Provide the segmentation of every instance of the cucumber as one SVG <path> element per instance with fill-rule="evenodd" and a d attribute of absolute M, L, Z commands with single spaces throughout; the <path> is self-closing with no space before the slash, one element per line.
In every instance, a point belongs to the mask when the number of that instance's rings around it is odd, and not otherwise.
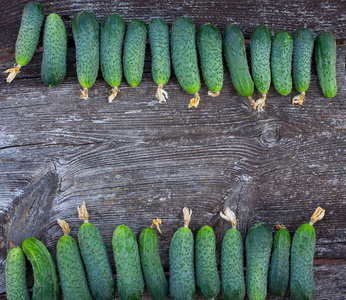
<path fill-rule="evenodd" d="M 125 23 L 122 17 L 116 13 L 112 13 L 107 16 L 103 21 L 101 26 L 100 49 L 100 59 L 101 69 L 103 77 L 108 84 L 113 88 L 112 93 L 108 98 L 110 104 L 116 96 L 119 90 L 118 87 L 122 80 L 122 51 L 123 43 L 125 32 Z"/>
<path fill-rule="evenodd" d="M 307 223 L 300 226 L 295 233 L 292 242 L 291 252 L 290 285 L 290 290 L 292 299 L 299 300 L 309 300 L 314 298 L 315 291 L 314 290 L 313 267 L 313 262 L 315 246 L 315 241 L 316 237 L 313 225 L 317 221 L 322 219 L 326 211 L 320 207 L 318 207 L 313 215 L 312 215 L 310 223 Z"/>
<path fill-rule="evenodd" d="M 166 102 L 166 98 L 168 98 L 168 95 L 166 91 L 164 91 L 162 87 L 167 83 L 170 77 L 171 73 L 171 65 L 169 45 L 169 29 L 167 23 L 163 19 L 159 18 L 153 18 L 149 25 L 149 37 L 152 59 L 152 75 L 155 82 L 158 86 L 156 97 L 159 101 L 159 103 Z"/>
<path fill-rule="evenodd" d="M 99 68 L 99 24 L 94 14 L 88 11 L 82 11 L 75 15 L 72 22 L 72 29 L 76 50 L 76 61 L 78 81 L 83 88 L 81 98 L 87 100 L 88 98 L 88 90 L 94 83 L 97 77 Z"/>
<path fill-rule="evenodd" d="M 8 300 L 30 300 L 29 294 L 26 283 L 26 260 L 22 248 L 13 246 L 13 240 L 10 243 L 10 249 L 7 255 L 5 268 L 6 290 L 6 295 Z"/>
<path fill-rule="evenodd" d="M 147 35 L 147 26 L 145 22 L 138 19 L 134 19 L 129 25 L 126 32 L 124 48 L 123 61 L 124 74 L 127 81 L 130 86 L 134 87 L 138 86 L 141 81 L 143 73 L 145 54 L 146 43 Z"/>
<path fill-rule="evenodd" d="M 197 287 L 202 296 L 207 299 L 213 299 L 219 294 L 220 290 L 220 279 L 217 267 L 216 258 L 216 254 L 215 235 L 213 229 L 209 226 L 203 226 L 199 231 L 196 237 L 195 248 L 196 279 Z"/>
<path fill-rule="evenodd" d="M 260 25 L 254 29 L 251 35 L 250 41 L 251 63 L 252 74 L 255 85 L 257 89 L 262 95 L 262 97 L 256 101 L 255 109 L 257 108 L 260 112 L 265 104 L 266 99 L 266 95 L 270 87 L 271 81 L 270 57 L 271 49 L 271 34 L 268 28 L 264 25 Z"/>
<path fill-rule="evenodd" d="M 44 47 L 42 60 L 41 71 L 41 76 L 44 83 L 50 86 L 57 85 L 62 82 L 65 76 L 66 72 L 66 54 L 67 46 L 66 31 L 65 26 L 60 17 L 56 14 L 50 14 L 46 20 L 43 38 L 43 47 Z"/>
<path fill-rule="evenodd" d="M 293 67 L 292 71 L 293 81 L 295 87 L 297 91 L 301 93 L 300 95 L 294 97 L 291 104 L 298 104 L 302 105 L 305 97 L 305 92 L 308 90 L 310 82 L 311 67 L 312 57 L 314 42 L 314 38 L 312 33 L 310 29 L 305 28 L 301 28 L 295 32 L 293 39 Z"/>
<path fill-rule="evenodd" d="M 183 211 L 184 213 L 184 227 L 179 228 L 174 234 L 172 238 L 169 251 L 170 271 L 169 285 L 171 298 L 174 300 L 185 300 L 194 299 L 196 290 L 195 283 L 194 260 L 194 240 L 192 232 L 188 227 L 191 217 L 192 211 L 185 207 Z"/>
<path fill-rule="evenodd" d="M 211 24 L 204 24 L 199 30 L 197 36 L 197 43 L 203 78 L 209 90 L 207 94 L 213 97 L 219 96 L 221 90 L 223 85 L 223 72 L 222 49 L 222 41 L 221 34 L 217 27 Z"/>
<path fill-rule="evenodd" d="M 68 235 L 70 231 L 69 225 L 63 220 L 57 219 L 58 223 L 62 227 L 64 234 L 59 240 L 57 246 L 57 251 L 56 255 L 59 274 L 63 296 L 64 300 L 71 299 L 81 299 L 79 300 L 88 299 L 92 300 L 89 290 L 81 256 L 78 247 L 77 243 L 74 238 Z"/>
<path fill-rule="evenodd" d="M 153 220 L 153 225 L 149 228 L 144 229 L 141 233 L 139 239 L 140 258 L 146 285 L 152 299 L 157 300 L 161 300 L 165 299 L 168 295 L 168 286 L 167 279 L 162 266 L 161 261 L 159 254 L 159 247 L 158 238 L 156 233 L 152 227 L 157 227 L 160 233 L 162 233 L 158 225 L 162 223 L 160 219 Z"/>
<path fill-rule="evenodd" d="M 277 297 L 281 297 L 285 295 L 287 291 L 289 282 L 289 259 L 291 243 L 291 238 L 289 233 L 283 225 L 277 225 L 278 232 L 275 234 L 274 239 L 272 252 L 269 271 L 269 292 L 273 295 Z"/>
<path fill-rule="evenodd" d="M 227 231 L 224 237 L 222 242 L 221 255 L 221 275 L 222 295 L 225 300 L 242 300 L 245 296 L 245 285 L 243 257 L 243 240 L 240 232 L 236 229 L 237 221 L 234 213 L 227 207 L 224 214 L 220 211 L 220 216 L 226 220 L 232 223 L 232 228 Z"/>
<path fill-rule="evenodd" d="M 30 262 L 32 266 L 34 274 L 34 283 L 32 297 L 33 300 L 37 299 L 48 300 L 54 300 L 58 299 L 59 295 L 59 282 L 57 274 L 56 267 L 52 258 L 49 252 L 42 242 L 34 238 L 28 238 L 23 241 L 22 246 L 23 251 L 26 256 Z"/>
<path fill-rule="evenodd" d="M 40 35 L 40 33 L 44 17 L 44 10 L 41 4 L 37 3 L 30 2 L 25 5 L 21 19 L 21 23 L 15 46 L 15 57 L 17 64 L 14 68 L 9 69 L 4 72 L 9 74 L 7 78 L 7 82 L 10 83 L 15 77 L 19 72 L 21 67 L 27 65 L 31 60 L 37 47 Z"/>
<path fill-rule="evenodd" d="M 269 260 L 270 258 L 273 240 L 272 233 L 269 227 L 263 223 L 259 223 L 252 226 L 248 231 L 246 238 L 245 246 L 246 252 L 246 285 L 248 296 L 250 300 L 256 299 L 257 300 L 265 299 L 267 294 L 267 286 L 268 276 Z"/>
<path fill-rule="evenodd" d="M 292 36 L 286 31 L 279 31 L 274 35 L 272 43 L 271 62 L 271 66 L 272 78 L 275 89 L 282 95 L 287 95 L 291 92 L 292 88 L 292 79 L 291 74 L 292 64 L 293 42 Z"/>
<path fill-rule="evenodd" d="M 190 100 L 189 108 L 193 106 L 197 108 L 200 98 L 198 92 L 201 86 L 200 77 L 198 66 L 195 33 L 195 26 L 193 21 L 189 18 L 185 16 L 177 17 L 173 23 L 170 31 L 171 43 L 171 52 L 173 68 L 179 83 L 184 90 L 189 93 L 196 96 Z"/>
<path fill-rule="evenodd" d="M 79 218 L 84 220 L 84 224 L 79 228 L 78 237 L 78 242 L 81 254 L 84 264 L 89 284 L 91 295 L 97 300 L 111 300 L 114 298 L 115 290 L 115 283 L 113 274 L 108 257 L 104 241 L 97 227 L 94 225 L 88 222 L 88 214 L 84 200 L 82 206 L 78 210 Z"/>
<path fill-rule="evenodd" d="M 117 284 L 119 296 L 123 300 L 132 300 L 141 299 L 144 289 L 144 282 L 140 264 L 139 250 L 135 235 L 130 228 L 124 225 L 120 225 L 114 230 L 112 242 L 117 275 Z"/>
<path fill-rule="evenodd" d="M 328 31 L 324 31 L 316 37 L 315 48 L 315 62 L 320 85 L 323 93 L 326 97 L 331 98 L 336 96 L 337 92 L 336 69 L 336 43 L 334 35 Z"/>

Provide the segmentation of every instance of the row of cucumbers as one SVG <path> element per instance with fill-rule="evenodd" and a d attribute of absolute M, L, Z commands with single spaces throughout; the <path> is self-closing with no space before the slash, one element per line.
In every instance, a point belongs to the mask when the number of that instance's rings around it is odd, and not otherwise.
<path fill-rule="evenodd" d="M 135 235 L 129 227 L 121 225 L 114 230 L 112 242 L 117 278 L 117 286 L 119 297 L 123 300 L 141 299 L 144 289 L 144 281 L 153 300 L 164 300 L 168 295 L 168 289 L 172 299 L 183 300 L 195 299 L 196 286 L 205 299 L 214 299 L 221 291 L 224 299 L 233 300 L 244 299 L 246 290 L 250 300 L 266 299 L 268 286 L 270 293 L 278 297 L 285 295 L 289 286 L 292 298 L 304 300 L 314 298 L 313 263 L 315 244 L 315 231 L 312 225 L 317 221 L 323 218 L 325 211 L 319 206 L 309 222 L 299 227 L 293 238 L 292 245 L 290 235 L 283 225 L 278 225 L 278 230 L 273 239 L 271 229 L 263 223 L 254 224 L 248 231 L 245 242 L 246 264 L 246 276 L 244 276 L 243 251 L 243 241 L 240 233 L 236 228 L 237 222 L 235 214 L 227 207 L 224 214 L 220 213 L 221 217 L 232 223 L 232 228 L 227 231 L 222 241 L 220 276 L 217 268 L 214 230 L 209 226 L 205 226 L 200 229 L 195 240 L 189 227 L 192 211 L 185 207 L 183 211 L 184 215 L 184 227 L 179 228 L 172 237 L 169 252 L 170 269 L 169 276 L 169 286 L 161 263 L 158 239 L 154 226 L 161 232 L 159 225 L 163 222 L 159 219 L 154 220 L 152 225 L 141 232 L 138 245 Z M 113 299 L 115 292 L 115 282 L 103 239 L 96 226 L 88 222 L 88 214 L 84 203 L 79 209 L 79 218 L 84 220 L 84 224 L 80 227 L 78 235 L 78 245 L 74 238 L 69 236 L 70 228 L 65 221 L 57 219 L 65 234 L 58 240 L 56 257 L 63 298 L 72 300 L 95 299 Z M 58 299 L 59 290 L 58 277 L 53 259 L 43 243 L 34 238 L 26 238 L 22 244 L 22 248 L 11 245 L 6 261 L 6 290 L 8 300 L 30 299 L 26 284 L 25 254 L 31 263 L 34 271 L 34 283 L 32 299 Z"/>
<path fill-rule="evenodd" d="M 252 33 L 250 43 L 252 77 L 249 69 L 246 53 L 244 37 L 238 25 L 230 25 L 224 31 L 222 37 L 220 32 L 214 25 L 206 24 L 199 29 L 197 36 L 197 49 L 195 37 L 195 25 L 189 17 L 178 17 L 171 26 L 170 32 L 167 24 L 163 19 L 153 18 L 148 26 L 143 20 L 135 19 L 128 25 L 125 36 L 125 23 L 122 17 L 115 13 L 109 15 L 102 21 L 100 37 L 99 23 L 94 14 L 88 11 L 82 11 L 73 17 L 72 28 L 76 49 L 76 61 L 78 81 L 83 88 L 81 98 L 88 99 L 88 88 L 92 87 L 97 77 L 100 64 L 103 77 L 113 89 L 108 99 L 110 103 L 118 93 L 123 74 L 130 86 L 135 87 L 142 81 L 147 34 L 148 30 L 152 57 L 152 72 L 153 78 L 158 87 L 156 95 L 160 102 L 164 102 L 168 96 L 163 87 L 169 80 L 171 73 L 171 60 L 176 77 L 183 89 L 194 96 L 188 107 L 197 107 L 200 99 L 199 92 L 201 85 L 197 54 L 198 50 L 203 78 L 209 90 L 208 94 L 214 97 L 219 95 L 223 85 L 223 68 L 222 51 L 224 53 L 234 87 L 240 95 L 248 97 L 255 109 L 261 110 L 265 103 L 267 94 L 272 80 L 276 90 L 282 95 L 288 95 L 292 89 L 292 76 L 295 87 L 301 94 L 293 98 L 293 103 L 302 104 L 310 82 L 311 64 L 314 45 L 313 33 L 307 28 L 298 29 L 293 38 L 287 31 L 279 31 L 272 37 L 268 28 L 264 25 L 258 26 Z M 43 55 L 41 73 L 43 81 L 50 86 L 57 85 L 64 79 L 66 71 L 66 53 L 67 43 L 65 26 L 58 15 L 50 14 L 46 20 L 43 38 Z M 11 82 L 22 66 L 29 63 L 37 46 L 44 15 L 42 4 L 29 3 L 25 6 L 16 45 L 16 67 L 5 71 L 10 73 L 6 81 Z M 324 31 L 317 36 L 315 44 L 315 60 L 319 81 L 325 97 L 333 97 L 337 94 L 336 71 L 336 43 L 332 32 Z M 256 101 L 251 98 L 255 86 L 262 97 Z M 125 41 L 123 49 L 124 35 Z"/>

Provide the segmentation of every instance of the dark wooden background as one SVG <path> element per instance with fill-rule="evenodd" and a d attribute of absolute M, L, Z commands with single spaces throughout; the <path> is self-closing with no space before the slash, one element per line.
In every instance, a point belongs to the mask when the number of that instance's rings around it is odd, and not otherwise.
<path fill-rule="evenodd" d="M 340 1 L 122 1 L 76 1 L 42 1 L 46 16 L 50 13 L 59 13 L 67 27 L 68 39 L 68 65 L 66 79 L 59 86 L 51 88 L 44 85 L 40 77 L 41 52 L 37 51 L 31 63 L 25 67 L 11 84 L 6 83 L 4 73 L 0 83 L 0 293 L 5 297 L 4 265 L 10 239 L 18 245 L 26 238 L 33 236 L 43 241 L 55 258 L 55 246 L 62 233 L 55 218 L 65 219 L 72 228 L 71 236 L 76 237 L 81 222 L 77 216 L 77 208 L 85 199 L 90 215 L 90 221 L 98 226 L 105 240 L 110 259 L 114 268 L 111 246 L 112 233 L 118 224 L 125 224 L 131 227 L 137 236 L 154 218 L 161 217 L 163 235 L 159 237 L 163 265 L 168 272 L 168 253 L 170 240 L 174 232 L 182 225 L 182 207 L 187 206 L 193 210 L 190 226 L 195 235 L 202 225 L 212 225 L 217 237 L 218 256 L 223 235 L 230 225 L 219 218 L 219 211 L 228 205 L 235 211 L 239 220 L 239 229 L 244 237 L 249 226 L 262 220 L 274 230 L 276 223 L 284 223 L 292 235 L 301 224 L 307 221 L 318 205 L 326 209 L 326 217 L 315 225 L 317 238 L 314 270 L 316 286 L 316 299 L 345 299 L 346 289 L 345 260 L 346 176 L 346 134 L 346 78 L 345 70 L 346 48 L 346 1 Z M 256 113 L 234 89 L 225 67 L 224 86 L 218 98 L 207 97 L 207 87 L 202 83 L 200 106 L 196 109 L 188 109 L 190 95 L 183 91 L 173 74 L 166 88 L 169 98 L 166 104 L 158 104 L 155 97 L 156 86 L 150 76 L 151 58 L 148 44 L 143 80 L 137 88 L 131 88 L 125 81 L 121 84 L 119 94 L 111 105 L 106 101 L 111 90 L 100 75 L 89 93 L 89 101 L 81 100 L 75 68 L 74 47 L 71 32 L 71 22 L 74 14 L 85 9 L 93 10 L 100 22 L 108 13 L 117 12 L 128 22 L 134 18 L 140 18 L 149 23 L 151 17 L 163 17 L 170 25 L 177 16 L 188 15 L 195 21 L 196 29 L 208 22 L 215 24 L 222 31 L 230 22 L 240 25 L 247 40 L 255 26 L 266 24 L 273 34 L 279 30 L 293 31 L 306 25 L 316 36 L 323 28 L 332 31 L 337 39 L 337 71 L 338 93 L 334 99 L 323 97 L 313 64 L 311 85 L 303 106 L 291 106 L 291 100 L 296 91 L 285 97 L 281 96 L 271 87 L 264 113 Z M 26 1 L 0 0 L 0 68 L 4 70 L 14 65 L 14 48 L 22 11 Z"/>

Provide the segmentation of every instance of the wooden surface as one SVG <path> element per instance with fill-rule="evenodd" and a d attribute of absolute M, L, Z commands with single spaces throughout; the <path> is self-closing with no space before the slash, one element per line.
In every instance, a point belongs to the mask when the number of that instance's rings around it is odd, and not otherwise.
<path fill-rule="evenodd" d="M 301 224 L 308 221 L 315 208 L 319 205 L 326 209 L 326 217 L 315 225 L 317 238 L 315 260 L 316 299 L 343 299 L 346 292 L 345 260 L 346 166 L 346 117 L 345 26 L 345 1 L 258 1 L 253 3 L 230 1 L 166 1 L 158 4 L 154 1 L 99 1 L 42 1 L 46 15 L 53 12 L 62 15 L 69 37 L 67 76 L 62 84 L 52 88 L 45 86 L 40 77 L 41 52 L 36 53 L 31 63 L 25 67 L 11 84 L 6 84 L 4 75 L 0 85 L 0 293 L 5 293 L 4 264 L 10 239 L 18 245 L 27 237 L 33 236 L 43 241 L 55 258 L 55 246 L 62 233 L 55 218 L 65 219 L 72 228 L 71 236 L 76 237 L 81 222 L 77 216 L 77 208 L 85 199 L 90 216 L 90 221 L 98 226 L 104 238 L 113 268 L 114 264 L 111 247 L 111 235 L 118 224 L 125 224 L 131 227 L 137 236 L 157 216 L 163 220 L 163 235 L 159 237 L 162 261 L 167 272 L 169 243 L 174 232 L 182 225 L 182 207 L 187 206 L 193 210 L 190 226 L 195 235 L 202 225 L 210 225 L 215 229 L 219 257 L 222 237 L 230 225 L 219 218 L 219 211 L 228 205 L 235 211 L 239 220 L 239 229 L 244 237 L 249 226 L 258 221 L 264 221 L 274 230 L 276 223 L 284 223 L 292 235 Z M 313 65 L 310 88 L 303 106 L 291 106 L 291 100 L 296 91 L 285 97 L 281 96 L 271 87 L 264 113 L 256 113 L 236 92 L 225 67 L 224 86 L 218 98 L 207 97 L 207 87 L 202 83 L 200 106 L 196 109 L 188 109 L 190 96 L 181 89 L 174 74 L 166 87 L 170 99 L 164 104 L 158 104 L 155 97 L 156 87 L 150 73 L 151 59 L 148 45 L 143 80 L 137 88 L 131 88 L 125 81 L 121 84 L 119 94 L 112 104 L 106 103 L 110 88 L 100 75 L 90 92 L 88 101 L 81 100 L 75 68 L 74 49 L 70 27 L 73 14 L 84 9 L 91 9 L 101 22 L 106 14 L 115 11 L 121 14 L 127 22 L 136 17 L 149 22 L 151 17 L 162 16 L 170 25 L 178 15 L 188 15 L 194 19 L 197 29 L 205 22 L 215 23 L 221 31 L 230 23 L 239 23 L 247 39 L 258 24 L 267 24 L 273 34 L 283 28 L 292 32 L 306 24 L 316 35 L 324 28 L 332 31 L 338 40 L 337 55 L 337 71 L 338 93 L 334 99 L 323 97 Z M 0 12 L 0 56 L 5 57 L 0 63 L 1 71 L 11 67 L 15 61 L 12 57 L 24 1 L 14 3 L 5 0 L 0 3 L 2 8 Z"/>

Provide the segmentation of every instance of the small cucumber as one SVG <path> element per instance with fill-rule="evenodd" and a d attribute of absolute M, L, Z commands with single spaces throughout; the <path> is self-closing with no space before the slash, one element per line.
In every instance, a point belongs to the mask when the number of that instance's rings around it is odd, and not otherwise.
<path fill-rule="evenodd" d="M 138 19 L 134 19 L 129 25 L 126 32 L 125 39 L 123 59 L 124 74 L 127 81 L 130 86 L 134 87 L 138 86 L 142 79 L 143 72 L 144 66 L 145 53 L 147 34 L 147 26 L 145 22 Z"/>
<path fill-rule="evenodd" d="M 171 43 L 171 52 L 173 68 L 180 85 L 185 91 L 191 94 L 195 94 L 195 97 L 191 99 L 189 107 L 197 107 L 200 99 L 198 92 L 200 89 L 201 84 L 197 58 L 195 25 L 191 19 L 185 16 L 178 17 L 173 23 L 170 31 Z"/>
<path fill-rule="evenodd" d="M 88 99 L 88 90 L 94 83 L 97 77 L 99 68 L 99 24 L 94 14 L 88 11 L 82 11 L 75 15 L 72 22 L 72 29 L 76 50 L 76 58 L 77 74 L 78 80 L 83 89 L 81 97 L 83 99 Z"/>
<path fill-rule="evenodd" d="M 62 82 L 65 76 L 66 72 L 66 54 L 67 46 L 66 31 L 65 26 L 60 17 L 56 14 L 50 14 L 46 20 L 43 38 L 43 47 L 44 47 L 42 60 L 41 71 L 41 76 L 44 83 L 50 86 L 57 85 Z"/>
<path fill-rule="evenodd" d="M 240 232 L 236 229 L 237 221 L 234 213 L 227 207 L 224 214 L 220 211 L 220 216 L 224 219 L 231 223 L 233 228 L 229 229 L 226 233 L 224 237 L 222 242 L 221 255 L 221 273 L 222 295 L 225 300 L 242 300 L 245 296 L 245 285 L 243 257 L 243 240 Z"/>
<path fill-rule="evenodd" d="M 37 299 L 48 300 L 57 300 L 59 297 L 59 282 L 57 274 L 56 267 L 52 258 L 49 252 L 42 242 L 34 238 L 28 238 L 23 241 L 22 246 L 23 251 L 26 256 L 30 262 L 32 266 L 34 274 L 34 282 L 32 298 L 33 300 Z"/>
<path fill-rule="evenodd" d="M 315 290 L 314 290 L 313 267 L 313 262 L 316 236 L 313 224 L 322 219 L 326 211 L 320 207 L 318 207 L 312 216 L 310 222 L 300 226 L 295 233 L 292 242 L 291 253 L 290 286 L 291 298 L 297 300 L 310 300 L 314 298 Z"/>
<path fill-rule="evenodd" d="M 152 75 L 155 82 L 158 86 L 156 96 L 160 103 L 165 102 L 169 95 L 162 88 L 168 81 L 170 77 L 171 73 L 171 65 L 169 45 L 169 29 L 167 23 L 163 19 L 159 18 L 153 18 L 149 25 L 149 37 L 152 59 Z"/>
<path fill-rule="evenodd" d="M 44 10 L 41 4 L 37 3 L 30 2 L 25 5 L 22 16 L 21 23 L 15 46 L 15 57 L 17 64 L 14 68 L 9 69 L 4 72 L 6 73 L 10 73 L 7 78 L 7 82 L 11 82 L 19 72 L 21 67 L 27 65 L 31 60 L 37 47 L 40 35 L 40 33 L 44 17 Z"/>
<path fill-rule="evenodd" d="M 275 234 L 274 239 L 272 252 L 269 271 L 269 292 L 273 295 L 277 297 L 281 297 L 285 295 L 287 291 L 289 282 L 289 259 L 291 243 L 291 238 L 289 233 L 283 225 L 277 225 L 278 232 Z"/>
<path fill-rule="evenodd" d="M 179 228 L 172 237 L 169 251 L 170 269 L 170 276 L 169 281 L 170 293 L 172 300 L 185 300 L 194 299 L 196 290 L 195 283 L 194 260 L 194 240 L 192 232 L 188 227 L 191 217 L 192 211 L 185 207 L 183 211 L 184 213 L 184 227 Z"/>
<path fill-rule="evenodd" d="M 118 87 L 122 80 L 122 51 L 123 43 L 125 32 L 125 23 L 122 17 L 116 13 L 112 13 L 107 16 L 103 21 L 101 26 L 100 49 L 100 59 L 101 69 L 103 77 L 108 84 L 113 88 L 112 93 L 107 100 L 111 103 L 116 96 L 118 91 L 119 91 Z"/>
<path fill-rule="evenodd" d="M 334 35 L 328 31 L 324 31 L 317 36 L 315 44 L 315 62 L 320 85 L 323 93 L 326 97 L 331 98 L 336 96 L 337 92 L 336 69 L 336 43 Z"/>
<path fill-rule="evenodd" d="M 64 234 L 59 240 L 57 246 L 57 251 L 56 255 L 59 274 L 63 296 L 64 300 L 73 300 L 77 299 L 84 300 L 84 299 L 91 300 L 92 298 L 89 291 L 87 280 L 85 273 L 81 256 L 78 247 L 77 243 L 74 238 L 68 235 L 70 231 L 69 225 L 63 220 L 57 219 L 58 223 L 62 227 Z"/>
<path fill-rule="evenodd" d="M 156 227 L 159 231 L 161 233 L 159 226 L 162 223 L 160 219 L 153 220 L 152 226 L 143 230 L 140 235 L 139 240 L 140 257 L 141 263 L 146 285 L 152 299 L 157 300 L 161 300 L 165 299 L 168 295 L 168 286 L 167 279 L 162 266 L 161 261 L 159 254 L 159 247 L 158 238 L 156 233 L 152 227 Z"/>
<path fill-rule="evenodd" d="M 203 78 L 209 90 L 208 94 L 213 97 L 219 96 L 221 90 L 223 85 L 223 72 L 222 49 L 222 41 L 221 34 L 217 27 L 211 24 L 204 24 L 199 30 L 197 36 L 197 43 Z"/>
<path fill-rule="evenodd" d="M 26 261 L 22 248 L 13 246 L 12 242 L 11 240 L 10 245 L 11 249 L 9 251 L 7 255 L 5 268 L 6 288 L 6 295 L 8 300 L 30 300 L 29 294 L 26 283 Z"/>
<path fill-rule="evenodd" d="M 120 225 L 114 230 L 112 242 L 117 275 L 117 284 L 119 296 L 123 300 L 138 300 L 142 297 L 144 289 L 144 282 L 140 262 L 139 250 L 135 235 L 130 228 L 124 225 Z"/>
<path fill-rule="evenodd" d="M 215 235 L 213 229 L 209 226 L 203 226 L 199 231 L 196 237 L 195 248 L 196 279 L 197 287 L 202 296 L 207 299 L 213 299 L 219 294 L 220 290 L 220 279 L 217 267 L 216 258 L 216 252 Z"/>
<path fill-rule="evenodd" d="M 250 300 L 261 300 L 266 298 L 267 292 L 267 287 L 269 263 L 271 252 L 273 240 L 272 233 L 269 227 L 263 223 L 259 223 L 252 226 L 248 231 L 246 238 L 245 246 L 246 252 L 246 284 L 248 296 Z"/>
<path fill-rule="evenodd" d="M 114 298 L 115 290 L 115 283 L 113 274 L 108 257 L 104 241 L 97 227 L 94 225 L 88 222 L 88 214 L 84 200 L 82 206 L 78 210 L 79 218 L 84 220 L 84 224 L 79 228 L 78 236 L 78 240 L 81 256 L 82 256 L 92 296 L 97 300 L 111 300 Z"/>
<path fill-rule="evenodd" d="M 271 62 L 271 66 L 272 78 L 275 89 L 282 95 L 287 95 L 291 92 L 292 88 L 292 79 L 291 74 L 292 64 L 293 42 L 292 36 L 286 31 L 279 31 L 274 35 L 272 43 Z"/>

